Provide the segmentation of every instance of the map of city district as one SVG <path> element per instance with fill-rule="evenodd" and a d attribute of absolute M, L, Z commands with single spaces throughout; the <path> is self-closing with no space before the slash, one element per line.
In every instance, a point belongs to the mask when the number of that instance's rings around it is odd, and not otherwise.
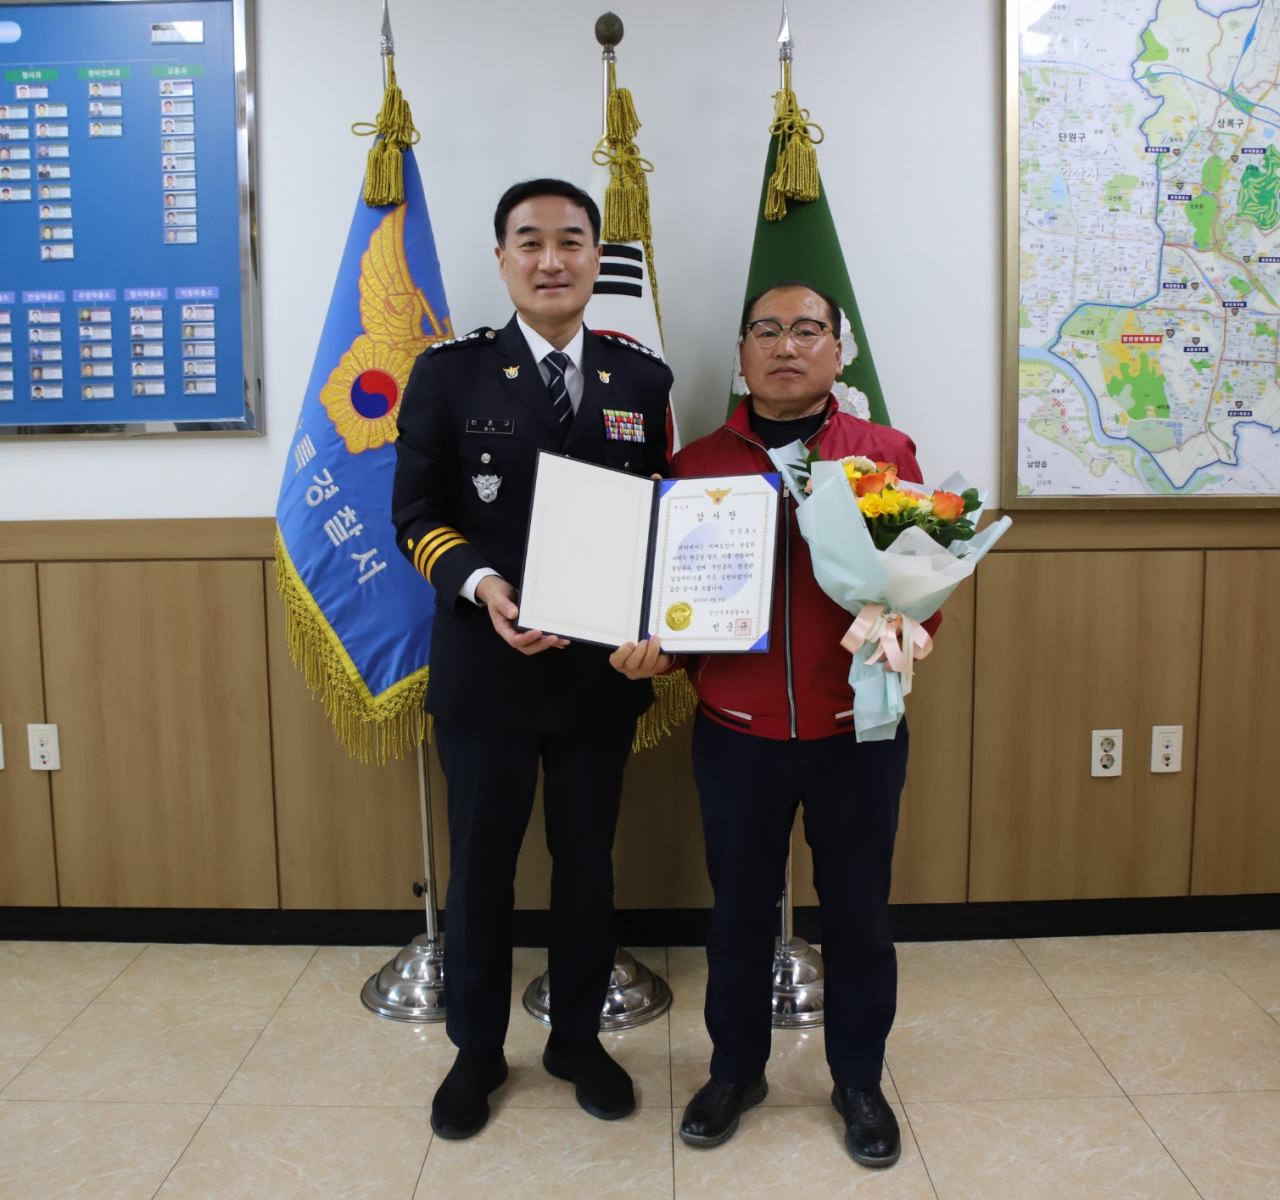
<path fill-rule="evenodd" d="M 1035 497 L 1280 496 L 1280 54 L 1280 0 L 1245 5 L 1215 0 L 1019 0 L 1018 495 Z"/>

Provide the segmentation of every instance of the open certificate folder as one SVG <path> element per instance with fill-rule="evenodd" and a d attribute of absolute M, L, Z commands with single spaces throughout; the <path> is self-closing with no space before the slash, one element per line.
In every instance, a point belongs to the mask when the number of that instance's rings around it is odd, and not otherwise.
<path fill-rule="evenodd" d="M 520 596 L 519 626 L 575 640 L 614 647 L 657 634 L 665 651 L 690 653 L 768 651 L 772 602 L 780 477 L 767 474 L 656 481 L 543 451 L 539 452 Z"/>

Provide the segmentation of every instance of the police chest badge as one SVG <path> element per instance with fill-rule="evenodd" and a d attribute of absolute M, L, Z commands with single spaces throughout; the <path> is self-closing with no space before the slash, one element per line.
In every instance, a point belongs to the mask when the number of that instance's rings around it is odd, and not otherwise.
<path fill-rule="evenodd" d="M 643 413 L 618 410 L 603 409 L 603 415 L 607 440 L 619 440 L 629 442 L 641 443 L 645 442 L 644 419 Z"/>
<path fill-rule="evenodd" d="M 480 500 L 486 503 L 492 503 L 496 498 L 502 479 L 496 475 L 478 475 L 472 477 L 472 481 L 476 488 Z"/>

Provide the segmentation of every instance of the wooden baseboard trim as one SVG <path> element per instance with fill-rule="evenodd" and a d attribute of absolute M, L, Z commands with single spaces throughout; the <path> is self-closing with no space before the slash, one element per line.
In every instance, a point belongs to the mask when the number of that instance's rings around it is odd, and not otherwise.
<path fill-rule="evenodd" d="M 350 910 L 42 908 L 0 907 L 0 940 L 68 940 L 232 944 L 404 945 L 423 931 L 424 919 L 418 910 Z M 891 925 L 897 942 L 1218 931 L 1280 928 L 1280 894 L 907 905 L 891 905 Z M 619 941 L 626 946 L 704 945 L 709 909 L 630 909 L 617 911 Z M 515 913 L 515 945 L 540 947 L 547 945 L 550 914 L 545 910 L 520 910 Z M 795 908 L 797 935 L 821 944 L 821 922 L 818 907 Z M 447 914 L 441 913 L 441 925 L 447 931 Z"/>

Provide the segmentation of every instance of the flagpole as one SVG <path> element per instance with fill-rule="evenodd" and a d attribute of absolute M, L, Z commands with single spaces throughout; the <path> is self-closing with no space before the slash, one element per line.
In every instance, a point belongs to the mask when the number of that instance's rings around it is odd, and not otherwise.
<path fill-rule="evenodd" d="M 414 884 L 414 893 L 424 899 L 426 931 L 406 946 L 378 972 L 365 981 L 360 999 L 368 1009 L 385 1018 L 413 1022 L 437 1022 L 445 1019 L 443 980 L 444 976 L 443 952 L 438 926 L 437 895 L 430 781 L 423 741 L 416 746 L 420 816 L 424 870 L 422 882 Z M 380 45 L 384 93 L 389 81 L 388 65 L 395 52 L 387 0 L 383 0 L 383 14 Z"/>
<path fill-rule="evenodd" d="M 420 812 L 424 861 L 423 881 L 414 884 L 414 893 L 424 899 L 426 931 L 417 937 L 364 983 L 360 998 L 368 1009 L 385 1018 L 411 1022 L 436 1022 L 445 1019 L 443 950 L 439 933 L 430 780 L 423 743 L 417 747 Z"/>
<path fill-rule="evenodd" d="M 622 40 L 624 33 L 624 27 L 621 19 L 611 12 L 606 12 L 595 23 L 595 36 L 602 48 L 602 86 L 601 137 L 607 135 L 607 113 L 608 99 L 611 88 L 611 68 L 616 65 L 616 47 Z"/>
<path fill-rule="evenodd" d="M 792 880 L 792 856 L 789 848 L 786 864 L 784 887 L 781 899 L 781 935 L 776 939 L 773 966 L 772 1002 L 772 1025 L 779 1028 L 811 1027 L 824 1023 L 824 969 L 820 952 L 802 939 L 794 936 L 794 906 Z M 779 88 L 784 91 L 788 85 L 789 68 L 793 58 L 794 44 L 791 35 L 787 0 L 783 0 L 781 24 L 776 41 L 779 48 Z"/>
<path fill-rule="evenodd" d="M 657 1018 L 671 1006 L 672 994 L 666 981 L 620 946 L 615 949 L 615 959 L 600 1018 L 600 1030 L 615 1031 L 635 1027 Z M 603 81 L 602 137 L 608 134 L 608 105 L 612 81 L 612 70 L 616 64 L 616 47 L 624 36 L 624 27 L 621 19 L 611 12 L 606 12 L 595 22 L 595 37 L 602 47 Z M 523 1007 L 532 1017 L 548 1025 L 551 1019 L 551 979 L 548 971 L 530 981 L 523 995 Z"/>

